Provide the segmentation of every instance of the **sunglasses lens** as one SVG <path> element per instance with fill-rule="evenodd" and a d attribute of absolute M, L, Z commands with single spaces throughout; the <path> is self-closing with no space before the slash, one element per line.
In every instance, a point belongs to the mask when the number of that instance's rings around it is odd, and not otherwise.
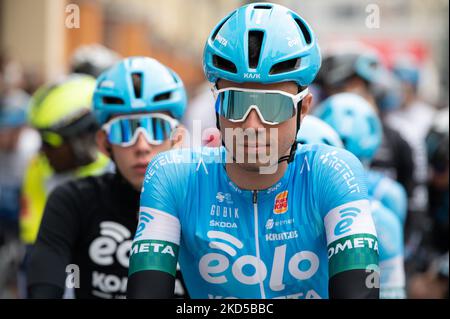
<path fill-rule="evenodd" d="M 263 118 L 262 120 L 268 123 L 279 123 L 287 120 L 291 118 L 295 115 L 295 106 L 292 98 L 288 96 L 279 93 L 259 92 L 253 91 L 251 92 L 235 90 L 232 89 L 221 92 L 218 97 L 217 108 L 220 115 L 230 120 L 238 121 L 245 120 L 245 117 L 249 111 L 249 109 L 253 107 L 258 109 Z"/>
<path fill-rule="evenodd" d="M 174 127 L 170 121 L 163 118 L 148 116 L 135 118 L 122 118 L 114 120 L 111 123 L 109 129 L 108 139 L 111 143 L 120 145 L 132 143 L 137 136 L 138 132 L 143 132 L 148 142 L 152 144 L 160 144 L 169 138 Z"/>

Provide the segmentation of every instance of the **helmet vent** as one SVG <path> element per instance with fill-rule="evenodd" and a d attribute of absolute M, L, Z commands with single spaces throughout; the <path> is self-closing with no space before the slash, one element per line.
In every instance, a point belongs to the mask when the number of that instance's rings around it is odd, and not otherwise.
<path fill-rule="evenodd" d="M 171 98 L 171 92 L 164 92 L 166 93 L 162 93 L 155 96 L 153 100 L 154 102 L 158 102 L 168 100 Z"/>
<path fill-rule="evenodd" d="M 104 96 L 102 99 L 102 100 L 104 104 L 117 105 L 123 105 L 125 104 L 123 99 L 115 97 L 109 96 Z"/>
<path fill-rule="evenodd" d="M 142 96 L 142 73 L 132 73 L 131 76 L 132 76 L 132 80 L 134 93 L 136 98 L 141 98 Z"/>
<path fill-rule="evenodd" d="M 270 5 L 258 5 L 254 6 L 254 9 L 263 9 L 268 10 L 272 9 L 272 6 Z"/>
<path fill-rule="evenodd" d="M 214 31 L 211 37 L 211 40 L 214 41 L 217 35 L 223 26 L 235 13 L 234 11 L 232 14 L 231 14 L 221 22 Z"/>
<path fill-rule="evenodd" d="M 249 67 L 253 69 L 257 68 L 259 62 L 262 45 L 263 40 L 264 36 L 264 32 L 260 31 L 249 31 L 248 47 Z"/>
<path fill-rule="evenodd" d="M 311 34 L 310 33 L 307 27 L 301 19 L 297 18 L 294 19 L 298 26 L 299 26 L 302 33 L 304 37 L 305 41 L 308 45 L 311 44 L 312 40 Z"/>
<path fill-rule="evenodd" d="M 297 69 L 299 68 L 301 59 L 299 58 L 295 58 L 293 59 L 288 60 L 281 62 L 280 62 L 272 66 L 270 71 L 269 74 L 273 75 L 292 71 Z"/>
<path fill-rule="evenodd" d="M 232 73 L 237 73 L 237 69 L 234 63 L 217 55 L 213 55 L 213 65 L 218 68 Z"/>

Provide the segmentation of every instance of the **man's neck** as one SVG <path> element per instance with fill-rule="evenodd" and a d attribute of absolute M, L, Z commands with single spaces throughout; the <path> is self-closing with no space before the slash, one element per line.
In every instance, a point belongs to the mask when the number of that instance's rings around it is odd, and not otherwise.
<path fill-rule="evenodd" d="M 226 164 L 226 169 L 228 177 L 241 189 L 254 190 L 261 190 L 266 189 L 270 187 L 279 181 L 283 176 L 288 166 L 288 162 L 284 161 L 277 164 L 276 171 L 272 174 L 264 174 L 259 170 L 253 171 L 244 169 L 244 168 L 235 162 Z"/>

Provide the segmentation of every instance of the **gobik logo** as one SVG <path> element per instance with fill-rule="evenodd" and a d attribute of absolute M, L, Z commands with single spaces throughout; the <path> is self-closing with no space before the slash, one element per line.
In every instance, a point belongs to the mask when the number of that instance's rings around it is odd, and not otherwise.
<path fill-rule="evenodd" d="M 281 214 L 285 213 L 288 209 L 288 191 L 286 190 L 276 195 L 274 205 L 274 211 L 273 209 L 274 214 Z"/>
<path fill-rule="evenodd" d="M 238 251 L 244 248 L 243 243 L 235 237 L 229 234 L 218 231 L 210 231 L 206 234 L 211 240 L 209 243 L 209 247 L 218 251 L 206 254 L 199 260 L 199 270 L 202 277 L 205 281 L 215 284 L 226 284 L 230 279 L 227 275 L 227 271 L 230 267 L 231 261 L 231 272 L 235 280 L 246 285 L 253 285 L 264 281 L 268 275 L 268 271 L 267 267 L 263 261 L 255 256 L 251 255 L 245 255 L 238 257 Z M 300 251 L 291 256 L 288 262 L 288 266 L 289 274 L 299 280 L 306 280 L 314 276 L 319 267 L 319 258 L 314 252 L 308 251 Z M 270 278 L 269 287 L 274 291 L 282 291 L 285 287 L 283 281 L 284 275 L 287 244 L 276 247 L 273 256 L 273 260 L 279 262 L 274 262 L 270 274 Z M 310 266 L 305 269 L 300 269 L 300 263 L 305 262 Z M 243 269 L 253 268 L 253 275 L 247 271 L 244 273 Z"/>

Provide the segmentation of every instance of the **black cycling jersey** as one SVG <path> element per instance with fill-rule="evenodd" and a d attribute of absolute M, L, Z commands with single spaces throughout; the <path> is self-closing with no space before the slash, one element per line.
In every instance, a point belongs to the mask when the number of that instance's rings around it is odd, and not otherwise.
<path fill-rule="evenodd" d="M 137 225 L 138 210 L 140 193 L 132 188 L 119 174 L 108 173 L 97 177 L 89 177 L 69 182 L 55 189 L 49 197 L 46 207 L 36 243 L 32 253 L 28 271 L 28 285 L 30 297 L 43 298 L 61 298 L 66 286 L 66 275 L 70 286 L 74 287 L 75 298 L 126 298 L 129 257 L 129 253 Z M 184 286 L 177 290 L 178 297 L 182 296 Z"/>

